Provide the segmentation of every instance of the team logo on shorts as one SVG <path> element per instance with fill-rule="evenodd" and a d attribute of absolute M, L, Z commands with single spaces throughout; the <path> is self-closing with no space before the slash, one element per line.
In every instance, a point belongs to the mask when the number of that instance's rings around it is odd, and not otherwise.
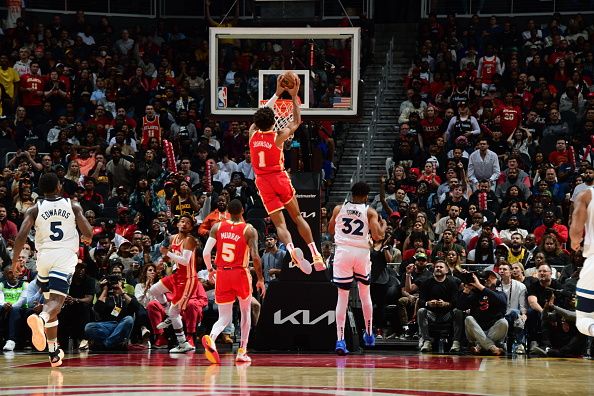
<path fill-rule="evenodd" d="M 73 273 L 69 273 L 71 274 L 68 274 L 66 281 L 68 285 L 71 285 L 72 280 L 73 276 Z"/>

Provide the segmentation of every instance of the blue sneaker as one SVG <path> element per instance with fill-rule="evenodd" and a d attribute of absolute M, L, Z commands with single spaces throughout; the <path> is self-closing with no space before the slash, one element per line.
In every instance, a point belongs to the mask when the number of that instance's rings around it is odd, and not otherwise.
<path fill-rule="evenodd" d="M 363 337 L 364 343 L 366 347 L 374 347 L 375 345 L 375 336 L 371 334 L 369 334 L 365 332 Z"/>
<path fill-rule="evenodd" d="M 346 347 L 346 343 L 345 340 L 337 340 L 336 343 L 335 351 L 338 355 L 343 356 L 348 354 L 349 352 Z"/>

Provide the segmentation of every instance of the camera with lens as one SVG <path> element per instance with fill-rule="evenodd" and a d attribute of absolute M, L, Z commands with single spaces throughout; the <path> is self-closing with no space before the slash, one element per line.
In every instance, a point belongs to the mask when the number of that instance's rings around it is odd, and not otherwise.
<path fill-rule="evenodd" d="M 116 286 L 120 284 L 119 283 L 122 279 L 120 275 L 119 275 L 111 274 L 113 275 L 108 275 L 106 278 L 108 287 L 111 289 L 112 289 Z"/>
<path fill-rule="evenodd" d="M 474 279 L 473 275 L 477 275 L 476 276 L 481 284 L 484 283 L 484 278 L 482 272 L 476 271 L 470 271 L 468 272 L 464 272 L 459 274 L 459 277 L 461 281 L 465 284 L 469 284 L 474 283 Z"/>
<path fill-rule="evenodd" d="M 554 295 L 556 300 L 560 299 L 567 297 L 566 294 L 563 289 L 556 289 L 549 287 L 545 287 L 545 293 L 544 293 L 546 301 L 550 300 L 553 295 Z"/>

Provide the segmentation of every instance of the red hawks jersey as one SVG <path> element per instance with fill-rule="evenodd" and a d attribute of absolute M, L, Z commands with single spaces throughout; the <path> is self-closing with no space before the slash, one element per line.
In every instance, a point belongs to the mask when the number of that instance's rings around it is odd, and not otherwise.
<path fill-rule="evenodd" d="M 515 129 L 519 126 L 522 119 L 522 113 L 520 108 L 516 106 L 503 105 L 498 109 L 497 114 L 500 115 L 500 122 L 502 133 L 507 137 L 513 133 Z"/>
<path fill-rule="evenodd" d="M 481 74 L 482 82 L 486 84 L 490 84 L 493 82 L 493 78 L 497 72 L 497 57 L 493 56 L 489 60 L 485 55 L 482 59 L 482 67 Z"/>
<path fill-rule="evenodd" d="M 21 87 L 27 89 L 31 88 L 34 92 L 22 92 L 22 105 L 26 107 L 29 106 L 42 106 L 42 96 L 37 95 L 36 91 L 43 91 L 44 83 L 42 77 L 38 75 L 33 75 L 28 73 L 20 77 L 22 78 L 20 80 Z"/>
<path fill-rule="evenodd" d="M 266 131 L 264 132 L 259 130 L 254 133 L 250 139 L 249 144 L 251 160 L 255 175 L 261 175 L 280 172 L 284 171 L 284 154 L 282 148 L 277 147 L 275 140 L 277 135 L 275 131 Z"/>
<path fill-rule="evenodd" d="M 190 259 L 188 265 L 181 265 L 176 263 L 172 260 L 173 265 L 173 269 L 175 272 L 176 277 L 189 278 L 196 277 L 197 275 L 195 260 L 195 253 L 193 252 Z M 173 253 L 182 257 L 183 253 L 183 248 L 186 238 L 192 238 L 189 236 L 184 238 L 178 234 L 173 236 L 169 250 Z"/>
<path fill-rule="evenodd" d="M 443 136 L 443 133 L 441 129 L 441 125 L 443 122 L 441 118 L 437 117 L 432 121 L 425 119 L 421 120 L 421 135 L 424 142 L 433 142 L 439 137 Z"/>
<path fill-rule="evenodd" d="M 245 233 L 248 228 L 248 224 L 244 222 L 235 223 L 230 220 L 226 220 L 219 223 L 219 227 L 216 235 L 217 245 L 217 251 L 215 263 L 218 269 L 233 267 L 248 267 L 249 259 L 249 251 L 246 238 Z"/>
<path fill-rule="evenodd" d="M 142 119 L 142 136 L 141 145 L 144 147 L 148 146 L 150 138 L 156 137 L 161 143 L 161 131 L 159 116 L 155 114 L 154 120 L 149 120 L 145 115 Z"/>

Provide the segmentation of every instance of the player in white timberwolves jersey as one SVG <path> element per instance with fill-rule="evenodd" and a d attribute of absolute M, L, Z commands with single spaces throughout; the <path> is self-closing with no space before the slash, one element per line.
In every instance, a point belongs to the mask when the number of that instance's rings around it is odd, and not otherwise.
<path fill-rule="evenodd" d="M 358 287 L 365 323 L 364 342 L 366 346 L 375 346 L 375 340 L 372 327 L 373 308 L 370 292 L 369 280 L 371 268 L 370 255 L 369 232 L 374 240 L 382 240 L 387 226 L 386 222 L 380 219 L 376 211 L 367 205 L 370 188 L 365 182 L 358 182 L 353 185 L 351 189 L 352 200 L 334 208 L 333 214 L 328 226 L 328 231 L 333 234 L 336 246 L 333 268 L 333 283 L 337 286 L 338 296 L 336 311 L 337 339 L 335 350 L 337 354 L 342 355 L 348 354 L 344 337 L 344 330 L 346 319 L 349 291 L 353 281 L 358 281 Z"/>
<path fill-rule="evenodd" d="M 58 319 L 57 318 L 69 290 L 70 282 L 78 260 L 77 254 L 79 247 L 79 235 L 77 231 L 77 225 L 83 234 L 80 240 L 87 244 L 91 243 L 92 233 L 92 227 L 84 216 L 80 205 L 69 200 L 61 197 L 61 184 L 55 173 L 48 173 L 41 176 L 39 180 L 39 189 L 44 198 L 39 201 L 25 213 L 24 219 L 14 244 L 13 272 L 20 274 L 23 269 L 18 259 L 31 228 L 35 226 L 35 246 L 38 253 L 37 258 L 37 282 L 44 294 L 45 301 L 42 312 L 38 315 L 33 314 L 26 320 L 32 331 L 32 342 L 37 350 L 42 351 L 48 346 L 51 367 L 61 366 L 64 354 L 57 344 Z"/>
<path fill-rule="evenodd" d="M 577 296 L 576 319 L 576 327 L 582 333 L 589 336 L 594 336 L 594 204 L 593 199 L 594 191 L 594 187 L 589 187 L 579 194 L 576 200 L 571 223 L 570 230 L 571 246 L 574 251 L 579 251 L 583 240 L 583 255 L 586 259 L 577 284 L 576 292 Z"/>

